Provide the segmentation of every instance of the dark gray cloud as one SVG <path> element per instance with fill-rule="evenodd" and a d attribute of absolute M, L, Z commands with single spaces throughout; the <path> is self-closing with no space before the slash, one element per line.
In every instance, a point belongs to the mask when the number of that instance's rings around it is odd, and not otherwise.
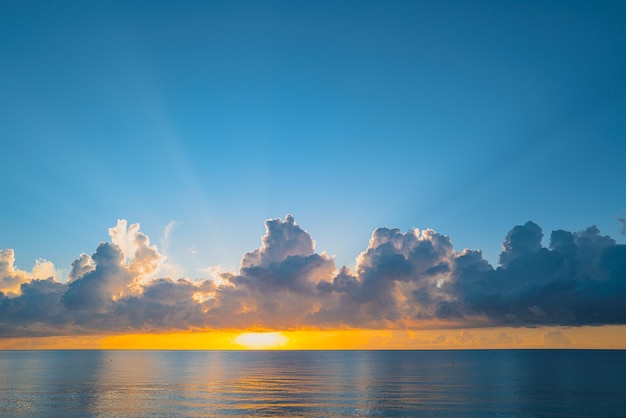
<path fill-rule="evenodd" d="M 67 285 L 56 281 L 51 278 L 42 280 L 37 279 L 21 284 L 19 296 L 13 297 L 3 297 L 0 292 L 0 335 L 5 337 L 16 336 L 35 336 L 56 334 L 62 332 L 74 332 L 71 328 L 72 320 L 71 314 L 62 306 L 61 299 L 67 290 Z"/>
<path fill-rule="evenodd" d="M 289 215 L 284 219 L 267 220 L 261 247 L 243 255 L 239 272 L 221 272 L 217 278 L 196 280 L 154 277 L 165 258 L 136 224 L 128 226 L 124 220 L 109 230 L 112 242 L 100 244 L 93 255 L 81 254 L 73 263 L 66 283 L 47 276 L 52 266 L 40 261 L 31 274 L 15 268 L 13 250 L 0 251 L 0 336 L 64 335 L 83 333 L 133 332 L 220 328 L 256 328 L 347 327 L 393 329 L 496 326 L 583 325 L 626 324 L 626 248 L 593 227 L 577 232 L 558 230 L 551 233 L 548 248 L 542 247 L 543 230 L 532 221 L 513 228 L 504 239 L 500 265 L 494 268 L 475 250 L 456 251 L 448 237 L 427 229 L 404 232 L 397 229 L 380 228 L 374 231 L 367 247 L 358 257 L 355 269 L 337 268 L 332 257 L 316 252 L 314 240 Z M 517 339 L 503 333 L 502 344 Z"/>
<path fill-rule="evenodd" d="M 558 324 L 565 325 L 626 324 L 626 270 L 624 261 L 626 246 L 617 244 L 610 237 L 601 235 L 596 227 L 591 227 L 586 230 L 574 233 L 555 231 L 551 235 L 551 249 L 532 247 L 532 251 L 524 251 L 524 255 L 509 261 L 507 265 L 493 270 L 486 269 L 481 271 L 463 269 L 454 282 L 457 313 L 466 319 L 472 316 L 485 317 L 493 324 L 522 325 Z M 533 223 L 517 227 L 516 233 L 525 237 L 537 237 L 541 233 Z"/>
<path fill-rule="evenodd" d="M 65 307 L 71 310 L 84 311 L 91 313 L 102 313 L 107 311 L 128 289 L 134 278 L 123 264 L 123 255 L 119 247 L 111 243 L 101 243 L 92 257 L 95 267 L 71 282 L 66 293 L 62 296 L 62 302 Z"/>
<path fill-rule="evenodd" d="M 510 263 L 516 260 L 523 260 L 536 253 L 541 249 L 541 242 L 543 235 L 541 228 L 536 224 L 530 221 L 522 226 L 515 226 L 507 235 L 503 243 L 503 250 L 500 256 L 500 263 L 503 267 L 507 267 Z"/>

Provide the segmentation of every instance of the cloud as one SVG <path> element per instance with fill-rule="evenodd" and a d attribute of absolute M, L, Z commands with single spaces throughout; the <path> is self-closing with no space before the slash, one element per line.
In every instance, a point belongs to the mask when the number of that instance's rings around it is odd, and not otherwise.
<path fill-rule="evenodd" d="M 56 272 L 53 263 L 42 259 L 37 260 L 33 268 L 32 272 L 23 271 L 15 267 L 15 255 L 13 249 L 0 250 L 0 293 L 18 293 L 21 285 L 35 279 L 43 279 L 52 277 L 56 277 Z"/>
<path fill-rule="evenodd" d="M 71 282 L 87 274 L 95 269 L 94 261 L 88 254 L 82 253 L 79 257 L 71 263 L 71 268 L 70 272 L 68 276 L 68 282 Z"/>
<path fill-rule="evenodd" d="M 441 334 L 431 341 L 432 344 L 443 344 L 445 343 L 447 338 L 445 335 Z"/>
<path fill-rule="evenodd" d="M 379 228 L 374 231 L 367 246 L 359 256 L 354 270 L 336 266 L 333 257 L 317 252 L 312 237 L 289 215 L 283 219 L 268 219 L 260 247 L 243 255 L 238 273 L 218 268 L 204 270 L 210 277 L 200 280 L 158 276 L 165 270 L 165 257 L 140 229 L 139 225 L 120 220 L 109 232 L 112 241 L 99 244 L 92 255 L 81 253 L 71 265 L 67 283 L 57 282 L 51 262 L 39 261 L 31 273 L 16 269 L 13 250 L 0 250 L 0 336 L 67 335 L 84 333 L 137 332 L 202 329 L 295 329 L 306 327 L 332 329 L 343 328 L 396 329 L 456 328 L 512 326 L 564 326 L 626 324 L 626 248 L 593 227 L 577 232 L 559 230 L 551 232 L 549 248 L 542 247 L 543 230 L 533 222 L 513 227 L 504 239 L 500 266 L 491 266 L 477 250 L 456 251 L 449 237 L 428 229 L 403 232 L 398 229 Z M 511 345 L 522 342 L 516 335 L 505 334 L 483 341 L 468 330 L 458 336 L 467 344 Z M 558 337 L 546 335 L 546 341 Z"/>
<path fill-rule="evenodd" d="M 622 227 L 621 231 L 622 235 L 626 235 L 626 218 L 617 218 L 618 222 L 620 222 L 622 226 Z"/>
<path fill-rule="evenodd" d="M 462 330 L 459 334 L 455 336 L 453 344 L 461 346 L 484 347 L 505 347 L 518 346 L 522 344 L 522 339 L 516 334 L 511 335 L 505 332 L 499 334 L 494 336 L 488 335 L 475 335 L 472 331 Z"/>
<path fill-rule="evenodd" d="M 209 326 L 206 313 L 213 304 L 212 296 L 215 290 L 214 284 L 208 280 L 197 282 L 186 279 L 173 280 L 168 278 L 155 279 L 145 286 L 141 295 L 135 295 L 121 299 L 117 302 L 114 310 L 109 313 L 108 317 L 115 321 L 115 328 L 120 329 L 149 331 L 203 329 Z"/>
<path fill-rule="evenodd" d="M 536 253 L 541 249 L 541 242 L 543 235 L 541 228 L 536 224 L 529 221 L 525 225 L 514 227 L 507 235 L 503 244 L 503 250 L 500 256 L 500 263 L 503 267 L 507 267 L 510 263 L 516 260 L 523 260 Z"/>
<path fill-rule="evenodd" d="M 21 284 L 29 280 L 27 273 L 16 269 L 14 265 L 15 259 L 14 251 L 10 248 L 5 250 L 0 250 L 0 291 L 7 293 L 8 292 L 17 292 Z"/>
<path fill-rule="evenodd" d="M 165 261 L 165 257 L 161 255 L 155 245 L 151 245 L 148 236 L 139 231 L 140 227 L 139 223 L 131 224 L 129 227 L 126 220 L 118 220 L 117 224 L 114 228 L 109 228 L 109 233 L 112 243 L 116 245 L 120 250 L 129 271 L 140 279 L 147 277 L 156 272 L 160 265 Z M 166 229 L 170 228 L 171 222 Z"/>
<path fill-rule="evenodd" d="M 219 327 L 293 328 L 306 324 L 308 315 L 319 310 L 324 301 L 320 296 L 317 288 L 320 283 L 326 283 L 332 279 L 336 271 L 334 260 L 324 253 L 320 254 L 315 253 L 315 244 L 307 232 L 301 229 L 295 222 L 293 216 L 289 215 L 284 220 L 274 219 L 266 221 L 266 233 L 262 238 L 262 247 L 246 254 L 242 258 L 239 274 L 221 273 L 219 282 L 227 283 L 219 287 L 216 294 L 215 307 L 208 312 L 212 325 Z"/>
<path fill-rule="evenodd" d="M 105 313 L 115 301 L 131 293 L 131 286 L 137 280 L 126 266 L 124 255 L 120 247 L 112 243 L 101 243 L 92 258 L 95 267 L 71 282 L 68 286 L 67 292 L 62 296 L 62 305 L 71 310 L 85 311 L 89 313 Z"/>
<path fill-rule="evenodd" d="M 571 340 L 567 336 L 561 332 L 561 329 L 556 331 L 544 332 L 541 337 L 543 344 L 547 346 L 556 347 L 562 347 L 571 346 L 572 344 Z"/>
<path fill-rule="evenodd" d="M 498 337 L 493 338 L 486 336 L 480 336 L 479 341 L 480 345 L 489 346 L 498 346 L 509 347 L 514 346 L 521 345 L 523 341 L 517 334 L 511 335 L 505 332 L 498 334 Z"/>
<path fill-rule="evenodd" d="M 450 274 L 450 266 L 454 259 L 455 253 L 449 238 L 430 229 L 422 231 L 415 229 L 403 234 L 399 229 L 379 228 L 373 232 L 367 249 L 358 256 L 356 270 L 354 274 L 345 268 L 329 283 L 320 283 L 319 288 L 329 301 L 333 301 L 333 294 L 336 304 L 327 303 L 318 312 L 311 315 L 311 320 L 315 323 L 331 326 L 338 321 L 347 325 L 356 327 L 383 328 L 410 327 L 418 322 L 433 319 L 438 305 L 451 299 L 447 291 Z"/>
<path fill-rule="evenodd" d="M 574 234 L 564 231 L 554 231 L 551 235 L 550 249 L 528 245 L 524 246 L 523 255 L 507 260 L 507 264 L 494 270 L 469 268 L 459 270 L 454 287 L 456 313 L 468 319 L 470 315 L 481 316 L 490 323 L 497 325 L 582 325 L 621 324 L 626 323 L 626 265 L 626 246 L 617 244 L 610 237 L 601 235 L 596 227 L 592 227 Z M 540 234 L 535 224 L 528 223 L 515 231 L 529 243 Z"/>
<path fill-rule="evenodd" d="M 472 334 L 471 332 L 466 330 L 462 330 L 460 334 L 456 336 L 455 340 L 457 344 L 468 345 L 474 345 L 478 343 L 479 339 L 479 338 Z"/>
<path fill-rule="evenodd" d="M 287 215 L 284 222 L 279 219 L 270 219 L 265 222 L 266 232 L 262 239 L 262 247 L 251 252 L 246 253 L 241 260 L 241 270 L 257 267 L 268 267 L 270 264 L 280 262 L 291 256 L 307 257 L 314 254 L 314 243 L 308 233 L 303 230 L 295 223 L 295 218 L 291 215 Z"/>
<path fill-rule="evenodd" d="M 32 336 L 57 334 L 62 332 L 67 333 L 76 331 L 67 327 L 71 324 L 71 316 L 62 306 L 59 302 L 67 289 L 67 284 L 56 282 L 52 277 L 45 280 L 35 279 L 21 284 L 19 296 L 3 298 L 0 292 L 0 335 L 5 337 L 16 336 Z"/>
<path fill-rule="evenodd" d="M 169 248 L 171 240 L 171 236 L 175 226 L 178 225 L 176 221 L 173 220 L 168 223 L 164 229 L 163 235 L 161 240 L 161 244 L 162 248 L 166 250 Z"/>

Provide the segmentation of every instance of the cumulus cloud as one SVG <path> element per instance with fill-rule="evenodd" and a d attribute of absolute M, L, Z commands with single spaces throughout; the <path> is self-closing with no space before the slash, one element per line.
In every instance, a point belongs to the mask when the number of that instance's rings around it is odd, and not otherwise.
<path fill-rule="evenodd" d="M 28 281 L 27 273 L 16 269 L 14 265 L 15 259 L 14 251 L 11 248 L 6 250 L 0 250 L 0 291 L 7 293 L 8 292 L 15 292 L 19 290 L 21 283 Z"/>
<path fill-rule="evenodd" d="M 507 235 L 503 244 L 503 250 L 500 256 L 500 263 L 503 267 L 507 267 L 510 263 L 516 260 L 523 260 L 536 253 L 541 249 L 541 242 L 543 235 L 541 228 L 536 224 L 530 221 L 522 226 L 515 226 Z"/>
<path fill-rule="evenodd" d="M 135 332 L 218 328 L 291 329 L 303 327 L 393 329 L 498 327 L 503 326 L 562 326 L 626 324 L 626 248 L 593 227 L 577 232 L 559 230 L 551 232 L 549 247 L 542 247 L 543 230 L 533 222 L 513 227 L 504 239 L 499 267 L 490 265 L 477 250 L 456 250 L 449 237 L 428 229 L 403 232 L 398 229 L 380 228 L 374 231 L 367 246 L 359 256 L 354 270 L 336 266 L 333 257 L 317 252 L 312 237 L 289 215 L 283 219 L 268 219 L 260 247 L 243 255 L 238 273 L 216 268 L 204 271 L 211 276 L 201 280 L 160 277 L 166 258 L 137 225 L 121 220 L 109 230 L 111 242 L 100 243 L 92 255 L 81 253 L 72 264 L 66 283 L 56 281 L 52 263 L 40 261 L 30 273 L 16 269 L 13 250 L 0 250 L 0 336 L 53 335 L 78 333 Z M 511 345 L 522 342 L 517 336 L 504 333 L 488 341 L 482 341 L 468 330 L 457 337 L 467 344 Z M 545 341 L 557 344 L 556 335 L 546 334 Z"/>
<path fill-rule="evenodd" d="M 117 224 L 114 228 L 109 228 L 109 233 L 112 243 L 116 245 L 120 250 L 129 271 L 139 280 L 152 274 L 157 271 L 161 263 L 165 261 L 165 257 L 159 253 L 158 249 L 155 245 L 151 245 L 147 235 L 139 231 L 140 227 L 139 223 L 128 225 L 126 220 L 118 220 Z M 170 228 L 171 222 L 166 229 Z"/>
<path fill-rule="evenodd" d="M 493 270 L 485 270 L 478 272 L 461 271 L 455 283 L 456 308 L 458 314 L 466 317 L 471 314 L 485 317 L 489 322 L 497 324 L 520 325 L 538 324 L 565 325 L 621 324 L 626 322 L 626 270 L 624 260 L 626 256 L 626 246 L 617 244 L 610 237 L 601 235 L 596 227 L 591 227 L 586 230 L 574 233 L 555 231 L 551 234 L 551 249 L 526 245 L 522 258 L 508 260 L 508 264 Z M 535 224 L 528 223 L 517 230 L 527 237 L 537 237 L 539 232 Z"/>
<path fill-rule="evenodd" d="M 216 295 L 215 307 L 208 312 L 212 325 L 230 327 L 291 328 L 305 324 L 308 315 L 319 310 L 324 300 L 320 297 L 317 287 L 320 283 L 326 283 L 332 279 L 336 269 L 334 261 L 324 253 L 320 254 L 315 253 L 315 244 L 307 232 L 300 228 L 290 214 L 284 220 L 274 219 L 266 221 L 266 233 L 262 238 L 262 246 L 258 249 L 243 255 L 239 274 L 221 273 L 219 282 L 226 283 L 220 287 Z"/>
<path fill-rule="evenodd" d="M 37 260 L 31 272 L 21 270 L 15 267 L 15 256 L 13 248 L 12 249 L 0 250 L 0 293 L 15 293 L 19 292 L 20 286 L 34 279 L 42 279 L 56 277 L 56 272 L 53 263 L 42 259 Z"/>
<path fill-rule="evenodd" d="M 71 263 L 71 269 L 68 275 L 68 282 L 71 282 L 87 274 L 95 269 L 94 260 L 87 254 L 83 253 Z"/>
<path fill-rule="evenodd" d="M 137 280 L 124 263 L 124 256 L 120 247 L 112 243 L 101 243 L 92 257 L 94 268 L 71 282 L 62 298 L 62 302 L 65 307 L 72 310 L 86 311 L 96 313 L 104 313 L 109 306 L 122 297 L 130 293 L 131 286 Z"/>
<path fill-rule="evenodd" d="M 417 229 L 404 233 L 397 229 L 379 228 L 373 232 L 367 249 L 358 256 L 355 274 L 344 267 L 331 283 L 321 283 L 318 290 L 335 304 L 328 303 L 310 317 L 313 322 L 330 326 L 338 321 L 350 326 L 383 327 L 410 327 L 419 321 L 432 319 L 438 305 L 451 299 L 448 291 L 451 265 L 455 254 L 449 238 L 430 230 L 421 231 Z"/>
<path fill-rule="evenodd" d="M 314 249 L 315 245 L 309 234 L 300 228 L 296 223 L 293 215 L 287 215 L 284 221 L 277 219 L 267 220 L 265 224 L 266 228 L 266 233 L 262 239 L 262 247 L 244 255 L 241 261 L 241 270 L 257 267 L 266 267 L 273 263 L 280 262 L 291 256 L 307 257 L 314 254 Z"/>

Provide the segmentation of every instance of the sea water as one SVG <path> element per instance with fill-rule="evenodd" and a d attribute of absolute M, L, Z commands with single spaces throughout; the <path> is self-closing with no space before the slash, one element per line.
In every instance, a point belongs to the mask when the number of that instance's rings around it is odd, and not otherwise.
<path fill-rule="evenodd" d="M 578 350 L 390 351 L 95 351 L 0 351 L 0 416 L 223 416 L 234 415 L 257 416 L 452 416 L 587 417 L 626 416 L 626 351 Z"/>

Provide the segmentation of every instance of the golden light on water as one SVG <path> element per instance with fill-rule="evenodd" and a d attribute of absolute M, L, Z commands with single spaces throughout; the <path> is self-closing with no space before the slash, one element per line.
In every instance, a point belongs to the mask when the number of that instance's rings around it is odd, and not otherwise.
<path fill-rule="evenodd" d="M 238 335 L 234 340 L 234 343 L 248 349 L 255 350 L 275 349 L 285 347 L 289 341 L 289 338 L 280 332 L 249 332 Z"/>

